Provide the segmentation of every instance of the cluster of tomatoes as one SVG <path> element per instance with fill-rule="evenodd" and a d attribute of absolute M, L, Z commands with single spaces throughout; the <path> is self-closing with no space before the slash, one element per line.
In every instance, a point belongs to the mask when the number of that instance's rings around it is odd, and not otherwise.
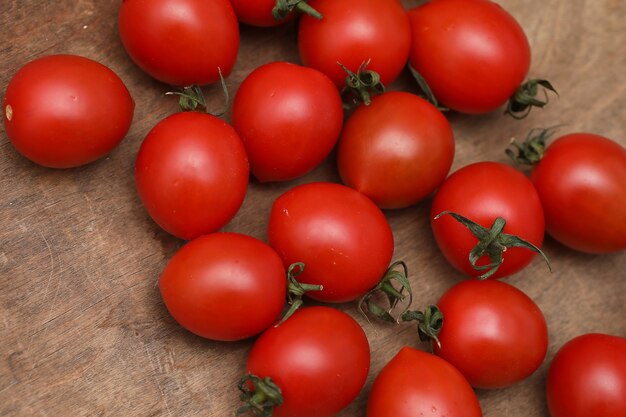
<path fill-rule="evenodd" d="M 388 321 L 417 321 L 421 337 L 432 340 L 433 354 L 404 347 L 377 376 L 368 397 L 367 417 L 436 415 L 482 416 L 473 388 L 506 388 L 532 374 L 544 361 L 548 344 L 548 328 L 540 308 L 520 290 L 497 279 L 519 272 L 539 253 L 545 232 L 570 248 L 588 253 L 607 253 L 626 249 L 626 150 L 607 138 L 585 133 L 566 135 L 545 146 L 552 131 L 536 131 L 511 154 L 517 161 L 535 165 L 530 179 L 509 165 L 489 161 L 470 164 L 448 176 L 454 155 L 454 136 L 442 108 L 470 114 L 487 113 L 507 105 L 507 113 L 519 118 L 546 104 L 539 90 L 555 90 L 547 80 L 524 81 L 530 65 L 530 47 L 521 27 L 502 7 L 488 0 L 433 0 L 407 11 L 398 0 L 124 0 L 118 15 L 122 42 L 133 61 L 155 79 L 179 88 L 180 104 L 186 110 L 163 119 L 146 135 L 135 161 L 137 192 L 150 216 L 166 231 L 189 242 L 172 257 L 160 277 L 160 292 L 171 315 L 187 330 L 211 340 L 234 341 L 256 336 L 239 389 L 245 404 L 238 412 L 281 417 L 331 417 L 355 400 L 369 374 L 370 350 L 365 333 L 353 318 L 333 307 L 301 307 L 303 295 L 324 303 L 359 302 L 361 311 Z M 7 88 L 3 106 L 6 132 L 18 152 L 43 166 L 62 168 L 80 166 L 106 155 L 125 137 L 133 118 L 134 102 L 120 78 L 105 66 L 80 56 L 58 55 L 35 59 L 17 72 Z M 592 333 L 568 342 L 555 357 L 548 374 L 547 395 L 551 417 L 626 416 L 626 338 Z M 403 263 L 391 263 L 395 239 L 382 209 L 404 208 L 433 195 L 430 221 L 437 245 L 451 264 L 470 278 L 448 289 L 436 305 L 421 311 L 410 310 L 411 290 Z M 232 125 L 208 112 L 199 87 L 227 78 L 238 56 L 240 23 L 274 27 L 299 15 L 298 48 L 304 66 L 283 62 L 268 63 L 252 71 L 239 87 L 232 106 Z M 268 244 L 244 234 L 217 232 L 235 216 L 245 197 L 250 173 L 260 182 L 288 181 L 305 175 L 327 158 L 332 149 L 337 149 L 337 165 L 343 184 L 316 182 L 295 186 L 274 201 L 268 224 Z M 426 96 L 384 90 L 408 64 Z M 344 100 L 356 106 L 344 121 Z"/>

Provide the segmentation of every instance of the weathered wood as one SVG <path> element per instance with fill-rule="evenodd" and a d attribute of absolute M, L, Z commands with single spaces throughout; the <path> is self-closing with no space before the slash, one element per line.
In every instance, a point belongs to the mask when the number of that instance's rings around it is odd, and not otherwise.
<path fill-rule="evenodd" d="M 29 60 L 51 53 L 81 54 L 106 64 L 123 78 L 136 102 L 135 120 L 127 137 L 108 157 L 79 169 L 57 170 L 41 168 L 15 153 L 2 128 L 0 139 L 0 416 L 228 416 L 237 406 L 236 382 L 241 374 L 251 342 L 227 343 L 208 342 L 181 329 L 167 313 L 156 286 L 160 271 L 182 242 L 160 230 L 149 218 L 137 197 L 132 176 L 135 155 L 145 134 L 161 118 L 176 111 L 176 98 L 162 96 L 168 88 L 145 75 L 129 60 L 118 38 L 116 18 L 119 2 L 2 0 L 0 4 L 0 87 L 3 92 L 15 71 Z M 507 161 L 503 151 L 512 136 L 523 137 L 530 128 L 563 124 L 561 132 L 587 131 L 602 134 L 626 145 L 624 126 L 626 119 L 626 4 L 621 0 L 555 0 L 551 2 L 502 0 L 503 4 L 524 26 L 534 51 L 531 75 L 550 78 L 561 94 L 542 111 L 535 110 L 527 120 L 515 121 L 498 112 L 480 117 L 449 114 L 456 136 L 457 150 L 453 170 L 477 160 Z M 539 259 L 508 281 L 526 291 L 544 311 L 550 330 L 550 348 L 545 364 L 527 380 L 507 389 L 477 392 L 486 417 L 520 416 L 547 417 L 543 384 L 550 359 L 564 342 L 578 334 L 594 331 L 626 336 L 626 253 L 600 256 L 577 254 L 548 238 L 544 247 L 554 263 L 552 275 Z M 447 264 L 434 244 L 428 221 L 428 200 L 413 208 L 386 212 L 397 242 L 394 258 L 407 260 L 418 306 L 434 302 L 450 285 L 464 278 Z M 262 63 L 278 60 L 298 61 L 295 24 L 272 29 L 242 28 L 242 42 L 236 67 L 226 83 L 232 93 L 247 74 Z M 333 156 L 308 176 L 286 184 L 262 185 L 253 180 L 242 209 L 226 229 L 263 238 L 272 199 L 296 184 L 316 180 L 338 181 Z M 372 347 L 372 366 L 367 385 L 354 403 L 341 413 L 341 417 L 362 416 L 371 383 L 382 366 L 404 345 L 428 348 L 418 342 L 413 326 L 370 325 L 357 315 L 354 305 L 340 305 L 364 326 Z M 222 100 L 218 86 L 208 88 L 210 107 L 220 108 Z M 390 88 L 415 90 L 407 73 Z M 406 0 L 406 7 L 419 2 Z"/>

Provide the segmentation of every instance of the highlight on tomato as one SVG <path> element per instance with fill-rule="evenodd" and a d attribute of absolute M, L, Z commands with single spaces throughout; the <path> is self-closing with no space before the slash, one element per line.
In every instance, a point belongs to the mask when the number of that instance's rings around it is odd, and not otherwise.
<path fill-rule="evenodd" d="M 381 210 L 364 195 L 344 185 L 322 182 L 316 182 L 296 186 L 278 197 L 273 203 L 268 224 L 268 241 L 282 258 L 285 266 L 302 261 L 307 267 L 298 277 L 299 281 L 306 284 L 322 285 L 324 290 L 307 293 L 309 297 L 321 301 L 334 303 L 352 301 L 362 296 L 375 286 L 385 273 L 393 256 L 394 240 L 390 226 Z"/>
<path fill-rule="evenodd" d="M 549 412 L 551 417 L 585 417 L 589 416 L 620 417 L 626 415 L 626 338 L 620 336 L 597 333 L 589 333 L 575 337 L 562 346 L 553 358 L 548 371 L 546 385 L 546 393 Z"/>
<path fill-rule="evenodd" d="M 387 92 L 371 99 L 371 104 L 359 106 L 351 115 L 346 122 L 338 144 L 337 159 L 339 173 L 344 183 L 364 194 L 381 208 L 402 208 L 415 204 L 430 195 L 445 179 L 449 171 L 453 160 L 455 147 L 453 133 L 448 121 L 436 107 L 418 96 L 404 92 Z"/>
<path fill-rule="evenodd" d="M 468 276 L 484 278 L 499 278 L 511 275 L 521 270 L 529 264 L 538 252 L 547 260 L 540 248 L 544 238 L 545 228 L 543 209 L 537 192 L 529 179 L 511 166 L 496 162 L 478 162 L 466 166 L 451 174 L 443 183 L 435 195 L 431 208 L 431 225 L 436 242 L 446 259 L 458 270 Z"/>
<path fill-rule="evenodd" d="M 476 114 L 491 112 L 502 106 L 511 99 L 506 112 L 518 118 L 525 117 L 533 106 L 542 108 L 547 102 L 547 89 L 556 92 L 547 80 L 533 79 L 524 84 L 531 62 L 530 46 L 523 29 L 513 16 L 498 4 L 489 0 L 433 0 L 424 3 L 408 11 L 411 25 L 412 40 L 410 56 L 410 64 L 419 77 L 424 80 L 438 102 L 446 107 L 463 113 Z M 544 97 L 538 96 L 541 90 Z"/>
<path fill-rule="evenodd" d="M 135 180 L 139 197 L 152 219 L 167 232 L 182 239 L 189 240 L 221 229 L 235 216 L 243 202 L 248 186 L 249 168 L 244 146 L 235 130 L 223 120 L 205 113 L 193 112 L 181 112 L 163 119 L 148 133 L 139 150 L 135 165 Z"/>
<path fill-rule="evenodd" d="M 340 90 L 344 86 L 346 75 L 340 64 L 355 72 L 363 62 L 370 60 L 370 69 L 378 73 L 384 85 L 392 83 L 404 68 L 408 59 L 411 41 L 410 24 L 405 10 L 400 0 L 310 0 L 308 4 L 324 17 L 319 19 L 304 14 L 300 19 L 298 33 L 298 46 L 301 60 L 305 66 L 313 67 L 327 75 Z"/>
<path fill-rule="evenodd" d="M 287 284 L 286 274 L 280 257 L 270 246 L 255 238 L 237 233 L 215 233 L 202 236 L 189 242 L 178 251 L 167 264 L 160 277 L 159 288 L 164 302 L 171 315 L 180 325 L 199 336 L 214 340 L 225 341 L 241 340 L 259 334 L 277 321 L 285 304 Z"/>
<path fill-rule="evenodd" d="M 361 326 L 349 315 L 337 309 L 321 306 L 304 308 L 295 312 L 292 316 L 278 326 L 271 327 L 256 340 L 248 357 L 246 372 L 239 385 L 245 404 L 238 411 L 238 415 L 254 411 L 257 416 L 288 417 L 333 417 L 353 401 L 364 386 L 370 367 L 370 350 L 368 340 Z"/>
<path fill-rule="evenodd" d="M 132 60 L 145 72 L 157 80 L 177 87 L 188 87 L 192 85 L 205 85 L 219 81 L 221 76 L 226 77 L 230 74 L 236 60 L 240 42 L 238 21 L 229 0 L 123 0 L 119 9 L 118 22 L 119 31 L 122 43 Z"/>
<path fill-rule="evenodd" d="M 52 168 L 68 168 L 80 166 L 94 161 L 111 152 L 125 137 L 132 122 L 135 104 L 123 81 L 108 67 L 85 57 L 73 55 L 49 55 L 30 61 L 17 71 L 8 84 L 3 103 L 3 120 L 8 138 L 18 152 L 35 163 Z"/>
<path fill-rule="evenodd" d="M 246 149 L 252 174 L 261 182 L 290 180 L 304 175 L 320 164 L 329 154 L 337 142 L 343 123 L 343 104 L 339 93 L 330 79 L 322 73 L 314 69 L 285 62 L 273 62 L 262 66 L 251 72 L 240 85 L 235 97 L 232 110 L 232 123 L 242 140 Z"/>
<path fill-rule="evenodd" d="M 575 250 L 596 254 L 616 252 L 626 249 L 626 149 L 611 139 L 591 133 L 572 133 L 557 138 L 547 147 L 546 142 L 554 133 L 553 129 L 534 129 L 529 134 L 525 142 L 521 144 L 513 143 L 517 148 L 517 155 L 511 148 L 507 152 L 515 161 L 533 166 L 530 177 L 536 189 L 544 210 L 547 233 L 562 244 Z"/>
<path fill-rule="evenodd" d="M 445 416 L 482 417 L 482 412 L 477 398 L 471 386 L 460 372 L 452 365 L 439 357 L 432 354 L 408 347 L 404 347 L 380 372 L 373 383 L 368 399 L 366 417 L 388 417 Z"/>

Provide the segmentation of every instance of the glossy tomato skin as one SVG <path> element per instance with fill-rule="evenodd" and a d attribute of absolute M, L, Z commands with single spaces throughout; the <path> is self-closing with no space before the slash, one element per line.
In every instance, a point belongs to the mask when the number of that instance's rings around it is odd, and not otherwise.
<path fill-rule="evenodd" d="M 323 19 L 319 20 L 307 15 L 302 16 L 299 24 L 298 43 L 301 59 L 304 65 L 318 69 L 330 77 L 337 87 L 342 88 L 345 83 L 346 73 L 337 63 L 338 61 L 355 73 L 363 61 L 371 59 L 368 69 L 375 71 L 380 75 L 382 83 L 386 85 L 392 82 L 399 74 L 407 63 L 411 41 L 409 21 L 403 6 L 398 0 L 310 0 L 309 5 L 322 14 Z"/>
<path fill-rule="evenodd" d="M 345 184 L 363 193 L 375 202 L 380 208 L 402 208 L 414 204 L 428 196 L 443 182 L 449 171 L 454 155 L 454 139 L 452 130 L 447 120 L 436 107 L 417 96 L 403 92 L 389 92 L 373 98 L 370 106 L 360 106 L 347 120 L 339 142 L 337 158 L 340 175 Z"/>
<path fill-rule="evenodd" d="M 170 313 L 180 325 L 199 336 L 214 340 L 225 341 L 241 340 L 258 334 L 276 322 L 285 303 L 287 281 L 281 259 L 271 247 L 257 239 L 237 233 L 214 233 L 197 238 L 183 246 L 168 263 L 160 277 L 159 286 L 162 297 Z"/>
<path fill-rule="evenodd" d="M 435 219 L 435 216 L 447 210 L 458 213 L 489 229 L 497 216 L 507 220 L 503 232 L 515 235 L 540 247 L 543 241 L 545 229 L 543 210 L 537 193 L 531 181 L 522 174 L 510 166 L 495 162 L 479 162 L 464 167 L 450 175 L 436 193 L 431 208 L 431 225 L 437 244 L 448 261 L 458 270 L 469 276 L 479 276 L 485 271 L 475 271 L 468 260 L 469 253 L 478 241 L 468 229 L 448 215 Z M 537 253 L 525 248 L 512 247 L 506 250 L 503 255 L 504 262 L 491 278 L 500 278 L 516 273 L 530 263 Z M 489 264 L 488 256 L 484 256 L 476 264 L 481 265 Z"/>
<path fill-rule="evenodd" d="M 182 239 L 189 240 L 218 230 L 229 222 L 239 209 L 244 199 L 247 188 L 249 172 L 247 159 L 243 145 L 234 129 L 219 118 L 204 113 L 185 112 L 175 114 L 162 120 L 148 133 L 138 152 L 135 169 L 135 179 L 139 195 L 146 209 L 155 222 L 168 232 Z"/>
<path fill-rule="evenodd" d="M 549 368 L 546 385 L 547 401 L 551 417 L 585 417 L 589 416 L 622 417 L 626 415 L 626 338 L 617 336 L 594 333 L 579 336 L 566 343 L 556 354 Z"/>
<path fill-rule="evenodd" d="M 487 0 L 432 0 L 407 12 L 411 21 L 412 40 L 410 64 L 424 77 L 438 101 L 449 108 L 463 113 L 476 114 L 493 111 L 508 101 L 523 81 L 530 67 L 531 56 L 529 43 L 523 30 L 517 21 L 498 4 Z"/>
<path fill-rule="evenodd" d="M 176 86 L 203 85 L 219 81 L 218 67 L 225 78 L 229 75 L 236 60 L 239 47 L 239 28 L 237 19 L 229 0 L 123 0 L 119 11 L 118 20 L 119 31 L 123 45 L 131 58 L 142 70 L 157 80 Z"/>
<path fill-rule="evenodd" d="M 52 55 L 36 59 L 26 64 L 13 76 L 7 88 L 3 103 L 4 123 L 7 135 L 15 148 L 28 159 L 43 166 L 55 168 L 68 168 L 83 165 L 98 159 L 112 151 L 122 140 L 130 128 L 134 111 L 134 101 L 122 80 L 106 66 L 84 57 L 72 55 Z"/>
<path fill-rule="evenodd" d="M 275 62 L 258 67 L 243 81 L 234 99 L 232 115 L 233 125 L 243 141 L 249 158 L 252 173 L 261 182 L 290 180 L 305 174 L 321 163 L 329 154 L 337 142 L 343 123 L 343 107 L 341 98 L 333 83 L 322 73 L 314 69 L 284 62 Z"/>
<path fill-rule="evenodd" d="M 482 281 L 473 279 L 460 282 L 446 291 L 437 304 L 443 314 L 444 324 L 439 336 L 441 349 L 433 342 L 433 352 L 449 362 L 463 374 L 472 386 L 479 388 L 502 388 L 523 380 L 535 372 L 544 360 L 548 345 L 548 332 L 546 322 L 542 312 L 532 299 L 512 285 L 496 280 L 486 280 Z"/>
<path fill-rule="evenodd" d="M 290 13 L 286 19 L 280 20 L 276 20 L 271 13 L 276 4 L 276 0 L 230 0 L 233 8 L 239 21 L 252 26 L 265 27 L 271 27 L 280 25 L 293 18 L 294 14 Z"/>
<path fill-rule="evenodd" d="M 548 146 L 543 157 L 533 170 L 531 177 L 539 195 L 545 212 L 547 232 L 562 244 L 579 251 L 597 254 L 614 252 L 626 249 L 626 149 L 607 138 L 589 133 L 576 133 L 563 136 Z"/>
<path fill-rule="evenodd" d="M 377 284 L 388 267 L 393 254 L 393 234 L 385 216 L 371 200 L 351 188 L 338 184 L 320 182 L 301 185 L 293 188 L 276 199 L 272 207 L 268 228 L 269 243 L 279 253 L 285 266 L 298 262 L 305 263 L 305 270 L 297 277 L 298 281 L 311 284 L 323 285 L 323 291 L 311 291 L 306 294 L 317 300 L 328 302 L 345 302 L 357 299 Z"/>
<path fill-rule="evenodd" d="M 333 417 L 354 400 L 362 388 L 368 375 L 370 360 L 369 343 L 360 325 L 349 315 L 333 308 L 319 306 L 300 309 L 279 326 L 270 328 L 259 337 L 253 346 L 248 359 L 247 371 L 262 378 L 269 376 L 281 389 L 284 400 L 283 404 L 274 410 L 273 417 Z"/>
<path fill-rule="evenodd" d="M 404 347 L 381 371 L 374 381 L 367 403 L 367 417 L 406 417 L 433 416 L 482 417 L 482 412 L 477 397 L 469 384 L 458 370 L 442 359 L 432 354 L 408 347 Z"/>

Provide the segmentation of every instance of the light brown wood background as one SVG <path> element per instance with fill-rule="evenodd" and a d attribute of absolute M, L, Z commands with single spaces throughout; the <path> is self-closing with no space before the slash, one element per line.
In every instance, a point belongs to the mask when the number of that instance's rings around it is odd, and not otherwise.
<path fill-rule="evenodd" d="M 129 60 L 118 39 L 116 19 L 119 1 L 74 0 L 70 1 L 0 0 L 0 88 L 3 93 L 16 70 L 28 61 L 46 54 L 67 53 L 84 55 L 110 66 L 126 83 L 136 102 L 135 120 L 127 137 L 108 157 L 84 167 L 67 170 L 43 169 L 15 153 L 2 128 L 0 135 L 0 416 L 228 416 L 238 405 L 236 385 L 252 342 L 218 343 L 204 340 L 183 330 L 168 316 L 156 286 L 161 269 L 183 242 L 161 231 L 149 218 L 136 196 L 133 179 L 134 159 L 143 137 L 158 120 L 178 110 L 176 100 L 162 95 L 169 88 L 147 77 Z M 626 3 L 622 0 L 501 0 L 501 4 L 515 16 L 525 29 L 533 49 L 532 77 L 547 77 L 561 93 L 544 111 L 534 111 L 528 119 L 516 122 L 498 112 L 480 117 L 449 114 L 456 136 L 457 149 L 453 170 L 477 160 L 507 161 L 503 151 L 512 136 L 523 137 L 530 128 L 564 124 L 560 132 L 588 131 L 604 135 L 626 145 Z M 594 257 L 570 251 L 549 238 L 543 247 L 552 259 L 554 271 L 551 275 L 539 259 L 508 281 L 526 291 L 544 311 L 550 330 L 550 348 L 544 365 L 530 378 L 508 389 L 477 392 L 486 417 L 547 417 L 543 384 L 550 359 L 565 341 L 584 332 L 602 332 L 626 336 L 626 253 Z M 397 242 L 394 258 L 407 260 L 418 307 L 435 301 L 449 286 L 464 278 L 447 264 L 436 248 L 428 225 L 428 200 L 413 208 L 386 212 Z M 260 64 L 276 60 L 298 61 L 295 22 L 275 29 L 242 28 L 242 42 L 236 67 L 227 82 L 232 94 L 246 75 Z M 243 208 L 225 230 L 244 232 L 263 239 L 272 199 L 296 184 L 318 180 L 338 181 L 333 156 L 311 174 L 291 183 L 262 185 L 252 180 Z M 360 396 L 340 417 L 364 416 L 367 393 L 377 372 L 404 345 L 428 349 L 419 343 L 413 326 L 370 325 L 357 315 L 354 305 L 338 305 L 362 323 L 371 343 L 372 363 L 370 376 Z M 219 109 L 222 101 L 218 86 L 206 89 L 211 107 Z M 415 91 L 409 76 L 405 72 L 391 88 Z M 415 6 L 419 1 L 405 0 L 406 7 Z"/>

